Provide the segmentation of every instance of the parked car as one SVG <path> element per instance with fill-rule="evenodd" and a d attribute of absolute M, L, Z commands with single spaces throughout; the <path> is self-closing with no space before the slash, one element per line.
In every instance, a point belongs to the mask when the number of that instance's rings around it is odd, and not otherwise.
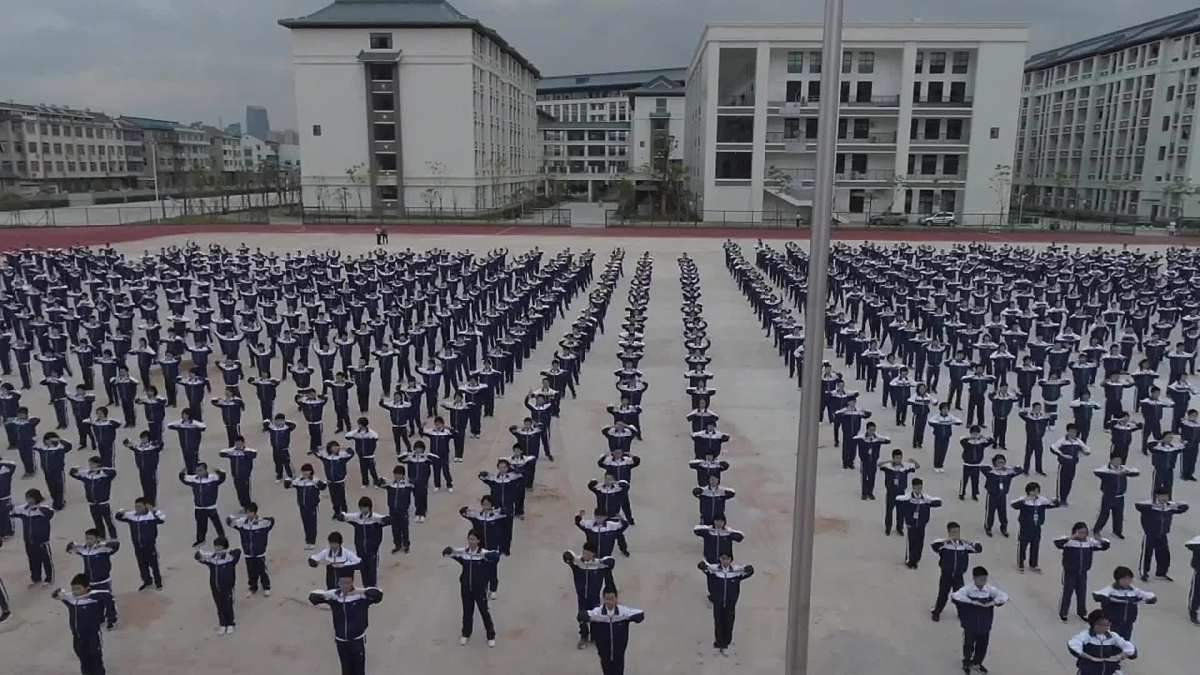
<path fill-rule="evenodd" d="M 920 224 L 926 226 L 952 226 L 956 224 L 956 215 L 952 212 L 943 211 L 931 214 L 920 219 Z"/>
<path fill-rule="evenodd" d="M 871 225 L 887 225 L 898 226 L 907 224 L 907 219 L 904 214 L 888 211 L 870 216 L 868 223 Z"/>

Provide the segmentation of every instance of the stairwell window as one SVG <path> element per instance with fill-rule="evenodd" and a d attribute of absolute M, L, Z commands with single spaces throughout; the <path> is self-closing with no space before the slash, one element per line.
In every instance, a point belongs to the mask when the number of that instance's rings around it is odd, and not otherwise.
<path fill-rule="evenodd" d="M 370 49 L 387 50 L 391 50 L 393 47 L 393 37 L 391 33 L 370 33 Z"/>

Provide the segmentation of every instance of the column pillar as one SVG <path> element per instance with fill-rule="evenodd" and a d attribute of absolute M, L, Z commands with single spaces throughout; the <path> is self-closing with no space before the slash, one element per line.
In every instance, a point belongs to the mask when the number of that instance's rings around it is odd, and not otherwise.
<path fill-rule="evenodd" d="M 906 42 L 903 47 L 899 97 L 899 111 L 897 119 L 897 137 L 894 175 L 907 175 L 907 165 L 909 153 L 912 115 L 912 90 L 915 79 L 915 69 L 917 48 L 915 42 Z M 896 185 L 892 190 L 893 210 L 899 213 L 903 212 L 905 187 Z"/>
<path fill-rule="evenodd" d="M 755 74 L 753 132 L 750 197 L 747 205 L 755 213 L 751 215 L 751 220 L 757 221 L 761 220 L 764 201 L 763 191 L 766 168 L 765 152 L 767 119 L 767 94 L 769 83 L 770 49 L 769 43 L 764 41 L 756 44 L 756 61 Z"/>

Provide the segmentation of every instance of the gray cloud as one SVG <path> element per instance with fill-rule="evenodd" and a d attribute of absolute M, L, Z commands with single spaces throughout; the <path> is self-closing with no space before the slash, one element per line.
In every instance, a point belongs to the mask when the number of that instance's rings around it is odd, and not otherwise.
<path fill-rule="evenodd" d="M 0 27 L 0 100 L 53 103 L 184 121 L 238 121 L 246 104 L 267 105 L 275 128 L 295 124 L 287 31 L 275 24 L 278 18 L 307 14 L 331 0 L 41 0 L 8 0 Z M 821 0 L 800 3 L 796 0 L 451 0 L 456 7 L 497 30 L 547 75 L 602 70 L 687 65 L 705 22 L 772 20 L 820 20 Z M 847 21 L 909 20 L 915 17 L 931 22 L 960 20 L 1021 21 L 1032 23 L 1032 52 L 1195 6 L 1188 0 L 1156 0 L 1151 7 L 1126 0 L 1015 0 L 965 3 L 959 0 L 847 0 Z"/>

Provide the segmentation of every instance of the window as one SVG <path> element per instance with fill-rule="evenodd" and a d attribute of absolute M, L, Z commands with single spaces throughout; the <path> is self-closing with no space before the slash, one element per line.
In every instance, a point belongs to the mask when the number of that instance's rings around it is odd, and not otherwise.
<path fill-rule="evenodd" d="M 800 138 L 800 120 L 797 118 L 784 118 L 784 127 L 783 138 L 791 140 Z"/>
<path fill-rule="evenodd" d="M 946 138 L 957 140 L 962 139 L 963 129 L 963 120 L 959 119 L 948 119 L 946 129 Z"/>
<path fill-rule="evenodd" d="M 920 173 L 923 175 L 932 175 L 937 173 L 937 155 L 922 155 L 920 158 Z"/>
<path fill-rule="evenodd" d="M 940 135 L 941 119 L 926 119 L 925 122 L 924 138 L 928 140 L 934 140 L 939 138 Z"/>
<path fill-rule="evenodd" d="M 1165 132 L 1169 130 L 1171 119 L 1169 115 L 1164 115 L 1162 118 L 1161 130 Z"/>
<path fill-rule="evenodd" d="M 786 100 L 789 102 L 799 102 L 803 96 L 803 87 L 804 83 L 799 81 L 788 81 L 786 84 Z"/>
<path fill-rule="evenodd" d="M 958 174 L 959 170 L 959 156 L 955 155 L 947 155 L 943 157 L 943 166 L 942 171 L 943 175 L 954 176 Z"/>
<path fill-rule="evenodd" d="M 944 83 L 939 81 L 928 82 L 927 97 L 928 101 L 934 103 L 940 103 L 944 101 L 943 91 L 944 89 Z"/>
<path fill-rule="evenodd" d="M 852 72 L 853 53 L 849 51 L 842 51 L 841 71 L 844 75 Z"/>
<path fill-rule="evenodd" d="M 374 138 L 377 141 L 394 141 L 396 138 L 396 129 L 394 124 L 377 124 L 373 126 Z"/>
<path fill-rule="evenodd" d="M 815 74 L 821 73 L 822 61 L 822 53 L 818 50 L 813 52 L 809 52 L 809 72 Z"/>
<path fill-rule="evenodd" d="M 390 112 L 394 110 L 394 98 L 392 94 L 388 93 L 373 93 L 371 96 L 372 110 L 376 112 Z"/>
<path fill-rule="evenodd" d="M 1158 146 L 1158 161 L 1165 161 L 1166 150 L 1166 146 Z"/>
<path fill-rule="evenodd" d="M 919 81 L 913 83 L 912 96 L 912 101 L 915 103 L 920 101 L 921 95 L 921 84 Z"/>
<path fill-rule="evenodd" d="M 808 92 L 807 96 L 810 101 L 818 101 L 820 97 L 820 82 L 817 80 L 808 81 Z"/>
<path fill-rule="evenodd" d="M 814 117 L 805 118 L 805 136 L 811 139 L 815 139 L 818 134 L 818 119 Z"/>
<path fill-rule="evenodd" d="M 393 64 L 377 63 L 369 63 L 368 68 L 369 76 L 372 81 L 393 81 Z"/>
<path fill-rule="evenodd" d="M 838 139 L 845 139 L 847 136 L 848 120 L 845 118 L 840 118 L 838 121 Z"/>
<path fill-rule="evenodd" d="M 856 84 L 855 101 L 862 103 L 868 103 L 872 101 L 873 85 L 872 81 L 861 81 Z"/>
<path fill-rule="evenodd" d="M 320 137 L 322 134 L 322 129 L 321 125 L 317 124 L 312 126 L 312 136 L 316 137 Z"/>
<path fill-rule="evenodd" d="M 844 81 L 840 83 L 840 101 L 843 103 L 848 103 L 850 98 L 850 83 L 845 81 Z"/>
<path fill-rule="evenodd" d="M 716 179 L 738 179 L 749 180 L 751 176 L 751 163 L 752 153 L 746 152 L 716 152 Z"/>
<path fill-rule="evenodd" d="M 667 112 L 667 98 L 656 98 L 655 103 L 655 111 L 658 113 L 663 113 Z"/>
<path fill-rule="evenodd" d="M 991 127 L 990 130 L 989 137 L 992 139 L 1000 139 L 1000 127 Z"/>
<path fill-rule="evenodd" d="M 946 52 L 938 51 L 930 52 L 929 67 L 928 73 L 932 74 L 940 74 L 945 72 L 946 60 Z"/>
<path fill-rule="evenodd" d="M 789 51 L 787 54 L 787 73 L 803 73 L 803 60 L 804 52 L 800 51 Z"/>
<path fill-rule="evenodd" d="M 965 102 L 966 98 L 965 94 L 966 90 L 966 82 L 950 82 L 950 95 L 949 100 L 952 102 Z"/>
<path fill-rule="evenodd" d="M 857 72 L 861 74 L 869 74 L 874 72 L 875 58 L 874 52 L 858 52 L 858 57 Z"/>
<path fill-rule="evenodd" d="M 392 33 L 370 33 L 370 49 L 389 50 L 393 48 Z"/>
<path fill-rule="evenodd" d="M 56 142 L 53 146 L 53 150 L 54 154 L 62 154 L 62 144 Z"/>
<path fill-rule="evenodd" d="M 864 139 L 869 137 L 870 129 L 870 119 L 855 119 L 853 123 L 853 138 L 858 139 Z"/>
<path fill-rule="evenodd" d="M 957 74 L 967 74 L 969 67 L 970 53 L 966 51 L 953 51 L 953 56 L 951 72 Z"/>
<path fill-rule="evenodd" d="M 380 171 L 395 171 L 397 168 L 397 156 L 393 153 L 378 153 L 375 156 L 378 167 Z"/>
<path fill-rule="evenodd" d="M 1170 102 L 1174 99 L 1175 85 L 1171 85 L 1167 87 L 1166 94 L 1166 101 Z"/>
<path fill-rule="evenodd" d="M 398 186 L 394 185 L 379 185 L 378 188 L 379 199 L 386 201 L 393 201 L 398 200 L 399 196 L 398 190 Z"/>
<path fill-rule="evenodd" d="M 919 51 L 916 53 L 915 66 L 915 72 L 919 74 L 923 72 L 924 58 L 924 53 Z"/>

